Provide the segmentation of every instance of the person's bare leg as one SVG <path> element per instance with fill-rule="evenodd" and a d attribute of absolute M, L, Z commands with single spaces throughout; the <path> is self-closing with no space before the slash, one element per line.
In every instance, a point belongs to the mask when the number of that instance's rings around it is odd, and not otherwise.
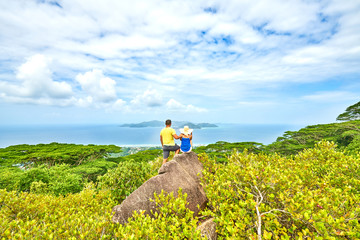
<path fill-rule="evenodd" d="M 179 149 L 175 151 L 175 155 L 177 155 L 180 151 L 180 149 Z"/>
<path fill-rule="evenodd" d="M 161 164 L 165 164 L 167 161 L 167 159 L 163 159 L 163 163 Z"/>

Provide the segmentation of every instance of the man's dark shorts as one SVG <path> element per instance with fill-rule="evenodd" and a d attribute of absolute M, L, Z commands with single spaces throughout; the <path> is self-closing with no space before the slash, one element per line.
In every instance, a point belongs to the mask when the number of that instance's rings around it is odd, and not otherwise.
<path fill-rule="evenodd" d="M 167 159 L 169 157 L 170 153 L 170 151 L 175 151 L 179 149 L 180 149 L 180 145 L 179 147 L 176 143 L 175 145 L 164 145 L 163 148 L 163 159 Z"/>

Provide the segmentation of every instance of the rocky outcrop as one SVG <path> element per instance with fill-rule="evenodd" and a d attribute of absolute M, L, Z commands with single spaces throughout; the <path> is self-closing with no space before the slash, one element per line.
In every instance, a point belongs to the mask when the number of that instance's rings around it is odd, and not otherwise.
<path fill-rule="evenodd" d="M 205 237 L 209 240 L 217 240 L 216 225 L 216 224 L 213 220 L 213 218 L 207 220 L 198 226 L 197 229 L 200 230 L 202 238 L 203 237 Z"/>
<path fill-rule="evenodd" d="M 168 193 L 173 192 L 174 196 L 177 197 L 179 188 L 182 188 L 182 192 L 187 194 L 188 208 L 193 211 L 195 216 L 199 213 L 199 211 L 205 208 L 207 200 L 204 190 L 200 184 L 200 180 L 202 173 L 203 166 L 199 161 L 196 154 L 194 152 L 190 152 L 175 156 L 172 161 L 170 161 L 163 165 L 158 171 L 159 175 L 151 178 L 126 198 L 121 204 L 114 207 L 113 210 L 114 214 L 112 220 L 113 222 L 124 223 L 132 216 L 133 211 L 138 211 L 143 210 L 152 217 L 151 211 L 156 212 L 156 206 L 154 202 L 149 200 L 154 198 L 154 193 L 160 194 L 162 190 Z M 196 206 L 200 206 L 200 209 Z"/>

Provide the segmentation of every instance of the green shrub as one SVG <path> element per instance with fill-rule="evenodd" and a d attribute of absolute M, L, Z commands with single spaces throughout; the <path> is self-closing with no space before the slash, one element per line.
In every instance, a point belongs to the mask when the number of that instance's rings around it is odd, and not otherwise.
<path fill-rule="evenodd" d="M 71 173 L 82 176 L 85 179 L 94 182 L 96 182 L 98 177 L 103 175 L 106 174 L 109 169 L 111 169 L 116 168 L 118 164 L 114 162 L 105 160 L 106 159 L 100 159 L 95 161 L 87 162 L 85 163 L 71 168 L 69 171 Z"/>
<path fill-rule="evenodd" d="M 112 212 L 111 210 L 116 204 L 108 191 L 96 191 L 90 186 L 79 193 L 65 196 L 42 195 L 30 193 L 18 193 L 14 191 L 10 192 L 0 189 L 0 239 L 7 239 L 123 239 L 200 239 L 200 233 L 196 229 L 197 223 L 197 219 L 193 217 L 193 213 L 186 208 L 186 194 L 182 194 L 180 189 L 178 198 L 174 198 L 172 194 L 168 194 L 162 193 L 154 196 L 154 200 L 159 208 L 159 212 L 153 219 L 141 213 L 134 214 L 133 218 L 125 225 L 115 224 L 111 222 Z"/>
<path fill-rule="evenodd" d="M 56 173 L 56 175 L 53 175 L 48 185 L 48 188 L 50 193 L 55 195 L 56 196 L 62 195 L 66 195 L 70 193 L 76 193 L 80 192 L 83 188 L 84 187 L 84 183 L 82 177 L 79 175 L 68 173 L 64 172 L 66 173 L 60 174 Z"/>
<path fill-rule="evenodd" d="M 116 204 L 111 198 L 109 192 L 103 191 L 97 191 L 91 189 L 85 189 L 80 193 L 57 197 L 52 195 L 42 195 L 24 192 L 20 193 L 14 191 L 8 192 L 4 190 L 0 189 L 0 238 L 3 239 L 112 239 L 114 228 L 116 225 L 111 223 L 111 208 Z"/>
<path fill-rule="evenodd" d="M 18 168 L 13 168 L 15 167 L 10 168 L 6 168 L 4 167 L 5 168 L 0 168 L 0 189 L 6 189 L 9 191 L 16 190 L 19 188 L 18 184 L 19 186 L 20 177 L 23 172 Z"/>
<path fill-rule="evenodd" d="M 30 187 L 33 182 L 38 182 L 49 183 L 49 179 L 50 179 L 48 170 L 47 166 L 43 165 L 41 165 L 41 166 L 29 169 L 23 172 L 24 173 L 20 175 L 19 187 L 19 191 L 28 192 L 30 191 Z"/>
<path fill-rule="evenodd" d="M 146 162 L 136 162 L 133 160 L 126 162 L 120 162 L 117 168 L 109 170 L 106 174 L 98 178 L 98 188 L 111 190 L 112 196 L 119 202 L 123 201 L 127 196 L 143 184 L 147 180 L 151 177 L 151 165 Z"/>
<path fill-rule="evenodd" d="M 257 239 L 259 234 L 265 239 L 301 239 L 305 238 L 318 239 L 355 239 L 360 238 L 360 224 L 358 223 L 360 211 L 360 158 L 345 155 L 344 152 L 338 151 L 333 143 L 322 141 L 315 148 L 306 150 L 291 158 L 282 157 L 276 154 L 272 155 L 246 153 L 235 153 L 229 158 L 229 162 L 225 165 L 217 163 L 205 156 L 201 157 L 205 167 L 204 176 L 205 191 L 209 200 L 209 208 L 202 213 L 206 216 L 214 216 L 217 224 L 220 239 L 225 239 L 237 236 L 244 238 Z"/>
<path fill-rule="evenodd" d="M 81 175 L 74 174 L 69 172 L 70 166 L 64 164 L 60 165 L 56 165 L 50 168 L 45 165 L 42 165 L 38 167 L 34 167 L 27 170 L 22 173 L 19 178 L 19 191 L 28 192 L 32 190 L 36 192 L 40 192 L 44 194 L 46 190 L 47 193 L 57 195 L 65 195 L 69 193 L 76 193 L 81 191 L 83 187 L 85 182 L 83 180 Z"/>
<path fill-rule="evenodd" d="M 30 190 L 31 193 L 41 194 L 45 194 L 49 193 L 49 191 L 48 184 L 41 181 L 37 182 L 35 181 L 31 183 Z"/>
<path fill-rule="evenodd" d="M 350 143 L 349 143 L 345 149 L 348 153 L 355 155 L 359 154 L 360 152 L 360 135 L 356 135 L 358 136 L 354 136 L 354 137 Z"/>

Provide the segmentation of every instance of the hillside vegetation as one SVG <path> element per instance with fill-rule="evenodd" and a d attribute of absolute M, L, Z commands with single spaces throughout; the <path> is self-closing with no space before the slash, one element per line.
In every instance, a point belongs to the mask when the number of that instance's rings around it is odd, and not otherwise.
<path fill-rule="evenodd" d="M 287 156 L 295 154 L 305 149 L 314 147 L 316 143 L 322 140 L 325 140 L 334 142 L 339 150 L 345 150 L 348 155 L 352 153 L 356 154 L 360 148 L 360 120 L 350 121 L 341 123 L 321 124 L 308 126 L 297 131 L 287 131 L 280 137 L 278 137 L 276 141 L 268 145 L 263 145 L 262 143 L 252 142 L 240 142 L 230 143 L 221 141 L 205 146 L 197 147 L 194 151 L 198 153 L 206 153 L 210 156 L 214 156 L 220 160 L 232 153 L 234 149 L 241 152 L 245 149 L 253 153 L 275 153 Z"/>
<path fill-rule="evenodd" d="M 314 125 L 308 126 L 297 131 L 287 131 L 283 136 L 278 138 L 274 143 L 270 144 L 264 148 L 265 151 L 270 152 L 275 152 L 288 155 L 290 154 L 294 154 L 306 148 L 312 148 L 318 142 L 322 140 L 326 140 L 335 142 L 340 150 L 345 150 L 350 153 L 355 152 L 359 149 L 360 145 L 360 120 L 351 121 L 340 123 L 324 124 Z"/>
<path fill-rule="evenodd" d="M 0 149 L 0 239 L 193 239 L 201 239 L 200 233 L 196 229 L 197 224 L 212 216 L 217 224 L 218 239 L 360 239 L 360 189 L 359 120 L 350 122 L 310 126 L 297 131 L 287 132 L 275 142 L 269 145 L 254 142 L 236 143 L 219 142 L 195 149 L 204 167 L 202 182 L 209 200 L 208 208 L 201 212 L 199 217 L 194 218 L 191 211 L 186 208 L 186 194 L 182 194 L 180 190 L 178 199 L 165 193 L 153 197 L 161 210 L 154 220 L 138 212 L 127 225 L 119 225 L 111 222 L 111 209 L 148 179 L 157 174 L 162 161 L 161 150 L 157 149 L 148 150 L 121 157 L 121 148 L 114 146 L 79 145 L 67 144 L 19 145 Z"/>
<path fill-rule="evenodd" d="M 128 165 L 132 163 L 136 165 L 140 162 L 149 162 L 161 154 L 162 150 L 157 149 L 141 151 L 131 155 L 121 156 L 121 148 L 113 145 L 83 145 L 52 143 L 50 144 L 26 145 L 18 145 L 0 149 L 0 189 L 14 190 L 16 191 L 53 194 L 57 196 L 69 193 L 78 193 L 85 187 L 87 183 L 98 183 L 98 178 L 123 165 Z"/>

